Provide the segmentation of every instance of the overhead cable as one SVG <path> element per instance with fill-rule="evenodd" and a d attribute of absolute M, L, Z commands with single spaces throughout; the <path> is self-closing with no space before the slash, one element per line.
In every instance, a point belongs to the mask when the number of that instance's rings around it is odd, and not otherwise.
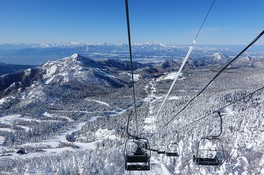
<path fill-rule="evenodd" d="M 203 21 L 200 26 L 192 43 L 179 69 L 175 76 L 175 77 L 166 95 L 161 105 L 158 110 L 157 114 L 156 114 L 155 118 L 157 118 L 165 103 L 168 97 L 178 78 L 181 73 L 181 72 L 189 58 L 196 43 L 196 40 L 200 32 L 203 27 L 205 22 L 209 15 L 215 2 L 215 0 L 213 0 L 213 1 Z"/>
<path fill-rule="evenodd" d="M 235 61 L 249 48 L 257 41 L 259 40 L 264 33 L 264 30 L 246 47 L 235 57 L 215 75 L 203 89 L 187 103 L 178 113 L 163 126 L 158 132 L 162 130 L 167 126 L 174 120 L 175 120 L 177 116 L 187 108 L 191 103 L 193 101 L 205 91 L 209 85 L 211 85 L 214 80 L 229 66 Z"/>

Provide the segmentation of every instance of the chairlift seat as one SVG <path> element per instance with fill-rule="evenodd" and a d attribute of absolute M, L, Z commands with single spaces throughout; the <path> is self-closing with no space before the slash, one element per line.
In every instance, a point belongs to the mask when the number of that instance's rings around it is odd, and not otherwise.
<path fill-rule="evenodd" d="M 150 158 L 149 156 L 145 154 L 146 155 L 132 155 L 126 156 L 125 167 L 126 170 L 135 170 L 133 171 L 137 170 L 139 171 L 150 170 Z"/>
<path fill-rule="evenodd" d="M 127 170 L 135 170 L 133 171 L 138 170 L 139 171 L 150 170 L 150 165 L 149 164 L 145 165 L 127 165 L 126 163 L 125 168 Z"/>
<path fill-rule="evenodd" d="M 129 155 L 127 156 L 126 157 L 126 161 L 129 162 L 148 162 L 150 158 L 148 155 Z"/>
<path fill-rule="evenodd" d="M 217 157 L 216 155 L 214 158 L 202 158 L 193 156 L 193 161 L 198 165 L 204 165 L 213 166 L 217 166 L 221 165 L 221 163 Z"/>
<path fill-rule="evenodd" d="M 178 157 L 179 155 L 179 153 L 177 152 L 166 152 L 166 156 L 173 157 Z"/>
<path fill-rule="evenodd" d="M 156 152 L 159 154 L 165 154 L 167 152 L 159 150 Z"/>

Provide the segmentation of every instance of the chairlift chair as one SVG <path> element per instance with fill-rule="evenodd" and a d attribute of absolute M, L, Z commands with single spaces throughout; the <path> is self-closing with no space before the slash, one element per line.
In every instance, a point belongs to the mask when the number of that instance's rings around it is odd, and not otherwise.
<path fill-rule="evenodd" d="M 178 147 L 178 143 L 176 142 L 172 142 L 174 143 L 170 143 L 167 145 L 166 156 L 171 157 L 178 157 L 179 155 Z"/>
<path fill-rule="evenodd" d="M 204 137 L 198 142 L 197 150 L 196 151 L 196 155 L 193 155 L 193 160 L 196 165 L 215 166 L 220 166 L 223 164 L 224 160 L 224 152 L 223 145 L 220 139 L 219 140 L 219 136 L 221 136 L 223 129 L 223 122 L 222 117 L 220 111 L 217 111 L 217 117 L 221 118 L 220 119 L 220 129 L 218 134 L 216 135 Z"/>
<path fill-rule="evenodd" d="M 128 138 L 125 144 L 125 149 L 124 153 L 125 157 L 125 169 L 131 171 L 143 171 L 150 170 L 150 159 L 151 153 L 149 150 L 149 143 L 147 139 L 143 138 Z"/>
<path fill-rule="evenodd" d="M 150 150 L 157 153 L 158 154 L 166 154 L 165 149 L 165 147 L 162 143 L 161 145 L 159 144 L 160 142 L 159 138 L 154 138 L 153 143 L 154 141 L 154 145 L 153 148 L 152 146 Z M 158 137 L 160 137 L 159 135 Z"/>
<path fill-rule="evenodd" d="M 223 146 L 220 139 L 219 138 L 211 137 L 204 137 L 206 138 L 202 138 L 198 143 L 197 149 L 196 151 L 196 155 L 193 155 L 193 161 L 196 165 L 215 166 L 220 166 L 223 164 L 224 160 L 224 151 Z"/>
<path fill-rule="evenodd" d="M 166 154 L 165 147 L 162 145 L 161 145 L 156 148 L 158 148 L 157 151 L 158 154 Z"/>
<path fill-rule="evenodd" d="M 173 133 L 173 137 L 168 144 L 166 150 L 166 156 L 171 157 L 178 157 L 179 155 L 179 144 L 178 146 L 179 140 L 179 135 L 177 131 L 176 131 L 174 135 Z"/>

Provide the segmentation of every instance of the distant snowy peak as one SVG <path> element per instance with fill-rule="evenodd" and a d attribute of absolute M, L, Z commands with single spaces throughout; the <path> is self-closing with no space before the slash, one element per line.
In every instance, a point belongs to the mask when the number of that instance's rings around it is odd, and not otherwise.
<path fill-rule="evenodd" d="M 67 57 L 53 61 L 49 61 L 45 63 L 42 67 L 49 67 L 50 65 L 57 64 L 66 67 L 70 69 L 73 66 L 79 66 L 96 67 L 100 67 L 100 64 L 96 63 L 97 62 L 89 58 L 85 57 L 82 56 L 76 53 L 75 53 L 69 57 Z"/>
<path fill-rule="evenodd" d="M 254 60 L 252 57 L 248 56 L 242 56 L 244 57 L 240 57 L 239 60 L 244 61 L 253 62 Z"/>
<path fill-rule="evenodd" d="M 158 52 L 163 51 L 163 55 L 166 52 L 168 52 L 168 48 L 162 44 L 154 42 L 150 42 L 148 43 L 137 43 L 133 45 L 133 50 L 135 53 L 139 53 L 143 54 L 141 53 L 152 52 Z"/>
<path fill-rule="evenodd" d="M 124 86 L 120 80 L 111 73 L 111 71 L 102 70 L 102 64 L 91 59 L 81 56 L 76 53 L 69 57 L 66 57 L 62 59 L 54 61 L 50 61 L 45 64 L 41 67 L 45 72 L 42 77 L 46 85 L 47 84 L 65 84 L 72 83 L 84 85 L 94 84 L 107 86 L 111 86 L 120 87 Z"/>
<path fill-rule="evenodd" d="M 249 56 L 244 56 L 240 57 L 236 60 L 234 64 L 235 66 L 250 67 L 255 67 L 255 62 L 253 58 Z"/>
<path fill-rule="evenodd" d="M 53 61 L 49 61 L 42 65 L 38 67 L 29 69 L 19 72 L 3 75 L 0 78 L 0 98 L 19 92 L 30 91 L 39 88 L 43 88 L 50 87 L 48 85 L 65 85 L 68 87 L 84 87 L 87 89 L 94 89 L 96 86 L 96 90 L 105 92 L 109 90 L 109 88 L 120 88 L 130 86 L 130 80 L 124 77 L 120 72 L 128 71 L 126 69 L 130 69 L 129 62 L 108 59 L 103 61 L 95 61 L 89 58 L 84 57 L 76 53 L 68 57 Z M 136 62 L 135 67 L 137 68 L 146 66 Z"/>
<path fill-rule="evenodd" d="M 76 53 L 70 57 L 70 58 L 70 60 L 81 65 L 85 67 L 100 68 L 112 68 L 120 70 L 130 70 L 130 62 L 128 61 L 124 61 L 116 59 L 111 59 L 109 58 L 100 60 L 96 60 L 96 61 L 92 59 L 85 57 L 82 56 Z M 136 62 L 133 63 L 133 68 L 136 69 L 145 67 L 148 66 L 137 62 Z M 68 57 L 64 58 L 64 60 L 65 60 L 69 59 Z"/>
<path fill-rule="evenodd" d="M 94 67 L 101 68 L 101 65 L 97 63 L 97 62 L 92 59 L 85 57 L 82 56 L 76 53 L 74 53 L 70 58 L 70 60 L 74 62 L 75 63 L 82 64 L 84 66 L 90 67 Z M 68 59 L 68 57 L 64 58 L 67 59 Z"/>
<path fill-rule="evenodd" d="M 185 67 L 190 68 L 195 68 L 200 66 L 199 63 L 195 60 L 191 58 L 189 58 L 186 63 Z"/>
<path fill-rule="evenodd" d="M 121 61 L 117 62 L 117 65 L 114 60 L 112 64 L 110 59 L 109 62 L 105 63 L 101 61 L 95 61 L 91 59 L 81 56 L 76 53 L 68 57 L 53 61 L 49 61 L 39 67 L 24 70 L 24 71 L 8 74 L 1 76 L 0 81 L 1 86 L 0 89 L 0 98 L 17 92 L 26 90 L 30 87 L 34 88 L 37 87 L 46 87 L 42 85 L 61 85 L 83 87 L 93 87 L 91 88 L 97 87 L 100 89 L 119 88 L 123 87 L 128 86 L 130 82 L 124 80 L 122 76 L 119 76 L 117 69 L 121 71 L 122 70 L 118 68 L 128 64 Z"/>
<path fill-rule="evenodd" d="M 148 42 L 146 43 L 136 43 L 133 45 L 138 46 L 154 46 L 165 47 L 164 44 L 163 44 L 156 42 Z"/>
<path fill-rule="evenodd" d="M 177 67 L 177 70 L 180 66 L 176 61 L 170 60 L 165 60 L 161 65 L 161 66 L 163 69 L 172 68 L 176 69 Z"/>
<path fill-rule="evenodd" d="M 93 60 L 86 57 L 84 57 L 78 54 L 79 53 L 75 53 L 69 57 L 65 57 L 64 59 L 71 59 L 73 61 L 77 61 L 81 63 L 81 62 L 85 62 L 84 63 L 88 61 L 93 61 Z"/>
<path fill-rule="evenodd" d="M 79 56 L 77 53 L 74 53 L 71 57 L 72 59 L 77 60 Z"/>
<path fill-rule="evenodd" d="M 215 60 L 219 60 L 217 61 L 222 60 L 226 60 L 230 58 L 230 57 L 225 54 L 221 53 L 214 53 L 212 56 L 212 58 Z"/>

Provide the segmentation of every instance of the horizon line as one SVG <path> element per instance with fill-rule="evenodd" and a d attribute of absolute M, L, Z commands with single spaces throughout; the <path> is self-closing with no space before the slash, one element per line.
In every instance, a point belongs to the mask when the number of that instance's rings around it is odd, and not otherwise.
<path fill-rule="evenodd" d="M 50 47 L 54 46 L 55 48 L 56 44 L 58 46 L 72 46 L 77 45 L 75 46 L 82 45 L 129 45 L 126 43 L 112 43 L 108 42 L 98 43 L 91 43 L 79 42 L 72 41 L 68 42 L 0 42 L 0 45 L 37 45 L 45 47 L 46 45 L 46 47 L 50 46 Z M 189 46 L 192 44 L 188 44 L 170 43 L 151 42 L 137 42 L 132 44 L 133 45 L 152 45 L 169 46 Z M 195 46 L 237 46 L 246 45 L 248 44 L 198 44 Z M 254 44 L 257 46 L 263 46 L 264 44 Z"/>

